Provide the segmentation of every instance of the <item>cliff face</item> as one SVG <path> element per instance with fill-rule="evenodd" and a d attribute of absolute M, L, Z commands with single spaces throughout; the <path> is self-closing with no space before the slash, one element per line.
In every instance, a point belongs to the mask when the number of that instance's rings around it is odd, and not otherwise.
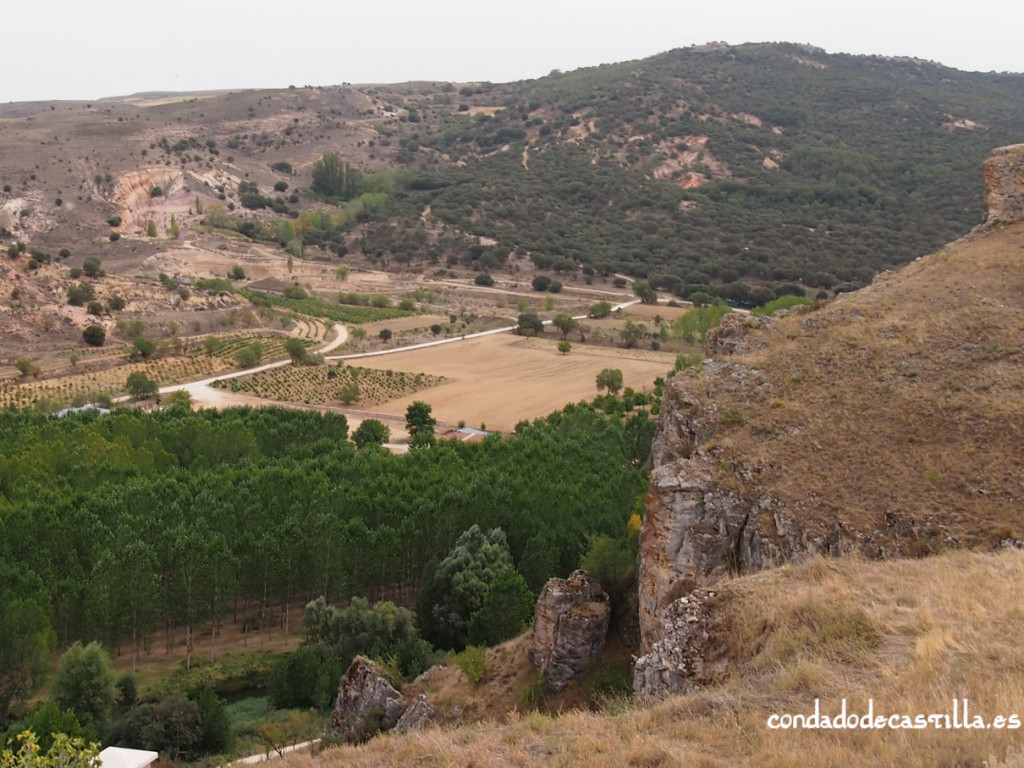
<path fill-rule="evenodd" d="M 986 184 L 986 204 L 988 208 L 987 224 L 998 222 L 1012 222 L 1024 218 L 1024 143 L 995 149 L 983 165 L 983 172 Z"/>
<path fill-rule="evenodd" d="M 984 227 L 964 239 L 893 274 L 881 274 L 870 287 L 820 306 L 798 308 L 767 321 L 733 313 L 707 339 L 703 367 L 678 374 L 666 385 L 659 425 L 652 452 L 652 472 L 641 539 L 640 596 L 641 650 L 662 655 L 643 660 L 640 692 L 655 693 L 685 687 L 664 651 L 688 644 L 673 628 L 673 603 L 725 575 L 753 571 L 811 554 L 835 555 L 855 551 L 872 558 L 925 555 L 953 546 L 991 547 L 1024 545 L 1019 507 L 1024 501 L 1024 478 L 1018 458 L 1024 415 L 1020 394 L 1024 381 L 1024 144 L 995 151 L 985 166 L 991 220 L 1008 226 Z"/>

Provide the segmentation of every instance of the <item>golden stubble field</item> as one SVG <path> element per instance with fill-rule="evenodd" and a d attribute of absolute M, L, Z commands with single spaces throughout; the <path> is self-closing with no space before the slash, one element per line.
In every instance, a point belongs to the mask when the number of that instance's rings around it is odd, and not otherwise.
<path fill-rule="evenodd" d="M 353 361 L 355 365 L 384 368 L 411 373 L 422 372 L 447 378 L 447 383 L 374 407 L 379 411 L 400 416 L 404 414 L 409 404 L 417 400 L 429 403 L 436 418 L 453 425 L 461 421 L 474 428 L 484 424 L 490 430 L 511 431 L 519 421 L 540 418 L 573 402 L 593 399 L 597 393 L 595 379 L 603 368 L 617 368 L 623 372 L 624 385 L 638 391 L 652 392 L 655 378 L 667 375 L 674 363 L 675 354 L 643 350 L 630 350 L 574 344 L 568 355 L 558 353 L 555 341 L 525 338 L 511 334 L 497 334 L 438 346 Z"/>

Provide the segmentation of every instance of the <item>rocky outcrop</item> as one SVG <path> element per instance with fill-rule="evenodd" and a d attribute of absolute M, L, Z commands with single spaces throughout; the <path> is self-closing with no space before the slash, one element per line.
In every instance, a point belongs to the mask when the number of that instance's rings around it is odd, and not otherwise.
<path fill-rule="evenodd" d="M 580 678 L 591 663 L 603 650 L 610 620 L 610 608 L 608 596 L 586 571 L 577 570 L 567 579 L 552 578 L 545 585 L 536 606 L 532 645 L 528 653 L 530 661 L 539 669 L 547 686 L 556 692 L 565 689 L 571 680 Z"/>
<path fill-rule="evenodd" d="M 655 643 L 649 652 L 638 659 L 635 665 L 633 689 L 637 695 L 657 697 L 688 692 L 701 683 L 706 657 L 709 638 L 708 623 L 710 605 L 717 593 L 708 589 L 699 589 L 674 601 L 664 613 L 663 639 Z"/>
<path fill-rule="evenodd" d="M 356 657 L 340 681 L 337 699 L 324 733 L 325 739 L 341 739 L 351 743 L 357 743 L 367 740 L 380 731 L 390 730 L 396 727 L 407 708 L 403 698 L 371 660 L 361 656 Z"/>
<path fill-rule="evenodd" d="M 988 213 L 986 224 L 992 224 L 998 222 L 1010 222 L 1024 219 L 1024 143 L 994 149 L 983 165 L 983 174 L 987 189 L 985 197 Z"/>
<path fill-rule="evenodd" d="M 405 711 L 395 726 L 394 731 L 398 733 L 420 730 L 435 717 L 435 711 L 427 702 L 424 694 L 420 694 L 416 699 Z"/>

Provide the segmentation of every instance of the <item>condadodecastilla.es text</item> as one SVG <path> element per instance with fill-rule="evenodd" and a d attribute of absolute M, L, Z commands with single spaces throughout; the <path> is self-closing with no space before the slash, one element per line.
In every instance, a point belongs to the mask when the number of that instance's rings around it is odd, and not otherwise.
<path fill-rule="evenodd" d="M 923 714 L 876 713 L 873 699 L 868 700 L 867 711 L 855 711 L 848 709 L 847 700 L 842 698 L 840 711 L 834 714 L 822 713 L 820 699 L 815 699 L 813 713 L 782 714 L 774 713 L 767 718 L 767 726 L 771 729 L 933 729 L 982 730 L 1012 730 L 1021 728 L 1021 719 L 1016 713 L 995 715 L 990 721 L 978 714 L 970 713 L 969 699 L 953 699 L 950 709 L 944 712 Z"/>

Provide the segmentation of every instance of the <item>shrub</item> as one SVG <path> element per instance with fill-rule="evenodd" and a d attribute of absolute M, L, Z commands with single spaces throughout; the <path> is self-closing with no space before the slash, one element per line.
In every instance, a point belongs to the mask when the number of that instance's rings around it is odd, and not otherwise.
<path fill-rule="evenodd" d="M 82 268 L 82 272 L 87 276 L 93 278 L 103 275 L 100 258 L 91 257 L 84 260 Z"/>
<path fill-rule="evenodd" d="M 243 368 L 257 365 L 261 362 L 263 354 L 263 348 L 261 342 L 255 341 L 238 350 L 234 356 L 235 361 Z"/>
<path fill-rule="evenodd" d="M 480 683 L 486 671 L 486 649 L 478 646 L 468 646 L 465 650 L 456 655 L 452 660 L 455 664 L 463 673 L 472 685 L 476 685 Z"/>
<path fill-rule="evenodd" d="M 82 335 L 84 342 L 92 346 L 102 346 L 105 342 L 105 331 L 101 326 L 93 324 L 88 326 L 83 330 Z"/>
<path fill-rule="evenodd" d="M 284 288 L 283 292 L 284 298 L 300 300 L 309 298 L 308 294 L 301 286 L 295 285 L 289 285 Z"/>
<path fill-rule="evenodd" d="M 274 184 L 274 190 L 283 193 L 288 189 L 289 185 L 284 181 L 279 181 Z"/>
<path fill-rule="evenodd" d="M 112 227 L 118 227 L 122 224 L 122 220 L 120 216 L 115 215 L 111 217 L 107 220 L 108 225 Z"/>
<path fill-rule="evenodd" d="M 233 280 L 240 280 L 245 279 L 246 275 L 244 270 L 242 266 L 235 264 L 229 272 L 228 277 Z"/>
<path fill-rule="evenodd" d="M 88 302 L 95 298 L 95 291 L 91 283 L 83 282 L 73 284 L 67 288 L 68 303 L 73 306 L 83 306 Z"/>
<path fill-rule="evenodd" d="M 486 273 L 481 273 L 476 276 L 474 281 L 476 285 L 490 287 L 494 285 L 494 279 L 490 274 Z"/>
<path fill-rule="evenodd" d="M 148 358 L 153 355 L 156 350 L 156 346 L 154 342 L 143 337 L 140 337 L 133 340 L 133 350 L 132 355 L 144 358 Z"/>
<path fill-rule="evenodd" d="M 548 290 L 552 282 L 550 277 L 543 275 L 536 275 L 532 281 L 532 286 L 535 291 L 543 292 Z"/>
<path fill-rule="evenodd" d="M 162 188 L 158 185 L 154 185 L 149 192 L 150 197 L 153 198 L 163 196 L 164 192 Z"/>
<path fill-rule="evenodd" d="M 87 306 L 87 312 L 92 315 L 99 316 L 104 313 L 104 306 L 101 302 L 93 300 L 89 302 Z"/>
<path fill-rule="evenodd" d="M 558 293 L 562 291 L 563 287 L 562 283 L 556 280 L 551 280 L 547 290 L 552 293 Z"/>
<path fill-rule="evenodd" d="M 117 232 L 111 232 L 109 236 L 109 240 L 112 242 L 117 242 L 120 238 L 120 234 Z"/>

